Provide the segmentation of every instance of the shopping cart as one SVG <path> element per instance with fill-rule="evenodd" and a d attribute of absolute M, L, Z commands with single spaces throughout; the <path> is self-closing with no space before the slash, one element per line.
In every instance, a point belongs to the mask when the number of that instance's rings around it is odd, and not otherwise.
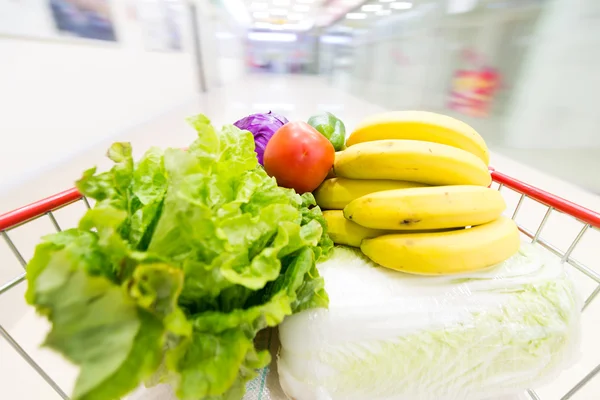
<path fill-rule="evenodd" d="M 589 307 L 600 292 L 600 272 L 589 266 L 583 261 L 576 258 L 574 254 L 588 231 L 600 232 L 600 214 L 496 171 L 491 170 L 494 182 L 492 186 L 502 192 L 508 204 L 515 204 L 508 209 L 512 211 L 512 218 L 516 220 L 523 235 L 556 256 L 564 263 L 573 267 L 589 280 L 590 289 L 583 304 L 584 312 Z M 58 232 L 62 230 L 55 214 L 58 210 L 76 203 L 83 203 L 88 210 L 91 203 L 74 188 L 7 213 L 0 216 L 0 234 L 22 267 L 26 267 L 27 261 L 10 236 L 13 231 L 30 222 L 40 218 L 47 217 Z M 5 340 L 64 400 L 69 398 L 51 376 L 51 371 L 45 371 L 8 331 L 0 323 L 0 340 Z M 578 226 L 573 240 L 569 240 L 568 245 L 557 244 L 545 236 L 545 229 L 553 215 L 558 214 L 567 217 Z M 555 395 L 562 400 L 572 399 L 600 373 L 600 363 L 588 372 L 584 372 L 567 391 Z M 518 220 L 519 214 L 526 201 L 532 201 L 543 209 L 540 220 L 533 229 Z M 5 283 L 0 282 L 0 296 L 22 283 L 26 278 L 24 271 L 17 276 Z M 542 398 L 535 390 L 529 389 L 526 394 L 533 400 L 538 400 Z M 584 395 L 581 399 L 590 400 L 589 395 Z M 593 398 L 599 398 L 597 391 Z M 594 247 L 595 254 L 600 255 Z"/>

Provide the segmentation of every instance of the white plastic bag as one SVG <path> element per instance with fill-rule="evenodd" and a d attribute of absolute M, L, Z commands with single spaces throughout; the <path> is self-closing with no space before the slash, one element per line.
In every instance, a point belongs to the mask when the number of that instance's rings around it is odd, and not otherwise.
<path fill-rule="evenodd" d="M 505 262 L 489 270 L 457 276 L 425 277 L 409 275 L 377 267 L 354 250 L 337 248 L 333 257 L 319 266 L 330 298 L 330 308 L 306 311 L 286 319 L 279 329 L 281 346 L 278 369 L 281 386 L 288 396 L 296 400 L 368 400 L 383 399 L 406 400 L 476 400 L 515 394 L 544 381 L 572 361 L 577 352 L 580 332 L 580 304 L 571 280 L 560 263 L 545 258 L 537 248 L 525 244 L 518 254 Z"/>

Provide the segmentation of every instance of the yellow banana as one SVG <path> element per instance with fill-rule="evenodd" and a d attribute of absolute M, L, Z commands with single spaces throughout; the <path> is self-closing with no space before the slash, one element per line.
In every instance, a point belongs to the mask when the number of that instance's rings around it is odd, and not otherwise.
<path fill-rule="evenodd" d="M 329 209 L 342 210 L 350 202 L 362 196 L 372 193 L 387 190 L 417 187 L 421 187 L 426 185 L 413 182 L 386 180 L 356 180 L 344 178 L 332 178 L 324 181 L 314 193 L 315 198 L 319 206 L 324 209 Z"/>
<path fill-rule="evenodd" d="M 454 228 L 484 224 L 498 218 L 506 207 L 503 196 L 496 190 L 480 186 L 462 185 L 455 186 L 443 186 L 410 188 L 384 191 L 365 195 L 349 203 L 344 209 L 344 217 L 364 227 L 375 229 L 404 230 L 420 230 Z"/>
<path fill-rule="evenodd" d="M 494 221 L 468 229 L 444 232 L 430 233 L 403 233 L 380 236 L 376 238 L 362 240 L 361 251 L 374 262 L 388 268 L 409 273 L 426 275 L 463 273 L 487 268 L 506 260 L 518 251 L 520 244 L 519 230 L 513 220 L 505 217 L 500 217 Z"/>
<path fill-rule="evenodd" d="M 491 176 L 487 167 L 481 159 L 466 151 L 438 143 L 409 140 L 382 140 L 356 144 L 337 154 L 335 159 L 334 170 L 336 176 L 354 179 L 386 179 L 417 182 L 432 185 L 468 185 L 489 186 L 491 182 Z"/>
<path fill-rule="evenodd" d="M 389 231 L 372 229 L 366 228 L 344 218 L 342 210 L 333 210 L 331 211 L 324 211 L 323 214 L 328 226 L 328 233 L 334 243 L 356 247 L 360 247 L 361 241 L 366 238 L 371 238 L 390 233 Z"/>
<path fill-rule="evenodd" d="M 473 154 L 478 157 L 487 165 L 489 164 L 489 151 L 483 138 L 469 125 L 452 117 L 435 113 L 423 111 L 397 111 L 374 115 L 362 121 L 356 129 L 347 140 L 347 146 L 351 146 L 359 143 L 378 140 L 397 139 L 419 140 L 444 144 L 464 150 Z"/>
<path fill-rule="evenodd" d="M 336 244 L 352 246 L 353 247 L 359 247 L 363 239 L 398 233 L 397 231 L 374 229 L 367 228 L 345 219 L 341 210 L 330 210 L 326 211 L 322 211 L 328 226 L 328 233 L 331 238 Z M 418 231 L 421 232 L 443 232 L 452 230 L 450 229 L 441 229 L 439 230 L 430 230 Z"/>

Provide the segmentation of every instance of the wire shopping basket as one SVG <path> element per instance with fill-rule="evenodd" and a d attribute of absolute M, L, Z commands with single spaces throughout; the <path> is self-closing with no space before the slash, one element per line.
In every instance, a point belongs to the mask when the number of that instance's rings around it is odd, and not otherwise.
<path fill-rule="evenodd" d="M 587 232 L 600 233 L 600 214 L 496 171 L 492 170 L 493 186 L 502 192 L 512 216 L 517 223 L 522 234 L 532 242 L 542 247 L 559 258 L 561 262 L 573 269 L 584 287 L 584 297 L 583 310 L 588 309 L 600 292 L 600 268 L 595 269 L 588 264 L 585 251 L 581 252 L 582 258 L 578 257 L 576 253 L 587 245 L 589 261 L 598 258 L 597 246 L 600 242 L 595 243 L 587 238 L 592 236 Z M 59 210 L 82 203 L 86 208 L 80 206 L 80 214 L 91 207 L 89 201 L 74 188 L 7 213 L 0 216 L 0 233 L 8 248 L 22 268 L 18 275 L 5 282 L 0 281 L 0 296 L 24 283 L 26 276 L 24 271 L 27 263 L 26 258 L 13 239 L 11 234 L 31 222 L 46 217 L 56 231 L 61 231 L 62 226 L 57 217 Z M 582 389 L 592 381 L 600 372 L 600 359 L 587 360 L 586 365 L 574 372 L 562 391 L 551 390 L 553 397 L 560 400 L 598 398 L 597 392 L 591 397 L 585 394 L 581 397 Z M 52 371 L 47 371 L 25 350 L 16 337 L 12 336 L 0 319 L 0 340 L 6 341 L 10 346 L 63 399 L 70 398 L 52 376 Z M 542 395 L 537 390 L 529 389 L 526 394 L 533 400 L 546 399 L 546 393 Z M 598 341 L 592 334 L 591 341 Z M 554 224 L 558 229 L 549 228 Z"/>

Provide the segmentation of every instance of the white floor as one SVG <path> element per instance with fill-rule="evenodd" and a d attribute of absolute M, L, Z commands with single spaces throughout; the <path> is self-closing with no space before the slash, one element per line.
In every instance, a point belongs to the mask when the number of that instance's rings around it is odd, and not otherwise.
<path fill-rule="evenodd" d="M 139 155 L 149 146 L 184 146 L 193 140 L 193 130 L 185 125 L 184 117 L 201 111 L 218 124 L 230 123 L 250 113 L 268 111 L 280 113 L 292 120 L 304 120 L 317 111 L 331 111 L 343 119 L 350 131 L 362 117 L 383 110 L 380 106 L 365 102 L 337 89 L 327 86 L 324 80 L 312 77 L 254 76 L 237 83 L 201 96 L 195 101 L 165 113 L 113 139 L 132 142 L 135 154 Z M 71 389 L 76 371 L 54 354 L 38 347 L 47 329 L 46 321 L 37 317 L 24 303 L 23 294 L 26 284 L 22 283 L 0 297 L 0 323 L 68 394 Z M 83 170 L 93 165 L 106 168 L 110 165 L 104 157 L 107 142 L 34 179 L 0 194 L 0 212 L 4 212 L 68 188 Z M 60 398 L 43 381 L 8 345 L 4 340 L 0 339 L 0 399 L 15 400 L 47 400 Z M 582 353 L 578 364 L 565 372 L 556 380 L 536 390 L 543 400 L 557 400 L 590 371 L 600 363 L 600 346 L 596 337 L 600 331 L 600 299 L 587 308 L 583 318 Z M 600 211 L 600 197 L 571 184 L 509 159 L 497 153 L 492 154 L 492 164 L 496 169 L 592 209 Z M 43 218 L 10 232 L 11 236 L 27 260 L 31 256 L 33 248 L 42 234 L 53 232 L 50 220 Z M 580 224 L 561 215 L 552 215 L 542 235 L 565 251 L 580 228 Z M 600 232 L 589 229 L 573 255 L 600 273 Z M 4 242 L 0 242 L 0 286 L 23 271 Z M 535 231 L 546 209 L 532 202 L 524 201 L 517 218 L 518 222 Z M 86 208 L 79 202 L 57 212 L 56 217 L 63 228 L 74 226 Z M 600 378 L 583 388 L 572 399 L 587 400 L 597 399 L 600 388 Z M 587 297 L 597 286 L 592 280 L 574 270 L 573 274 L 583 297 Z M 505 191 L 510 214 L 518 202 L 518 195 Z M 0 163 L 1 168 L 11 168 Z"/>

